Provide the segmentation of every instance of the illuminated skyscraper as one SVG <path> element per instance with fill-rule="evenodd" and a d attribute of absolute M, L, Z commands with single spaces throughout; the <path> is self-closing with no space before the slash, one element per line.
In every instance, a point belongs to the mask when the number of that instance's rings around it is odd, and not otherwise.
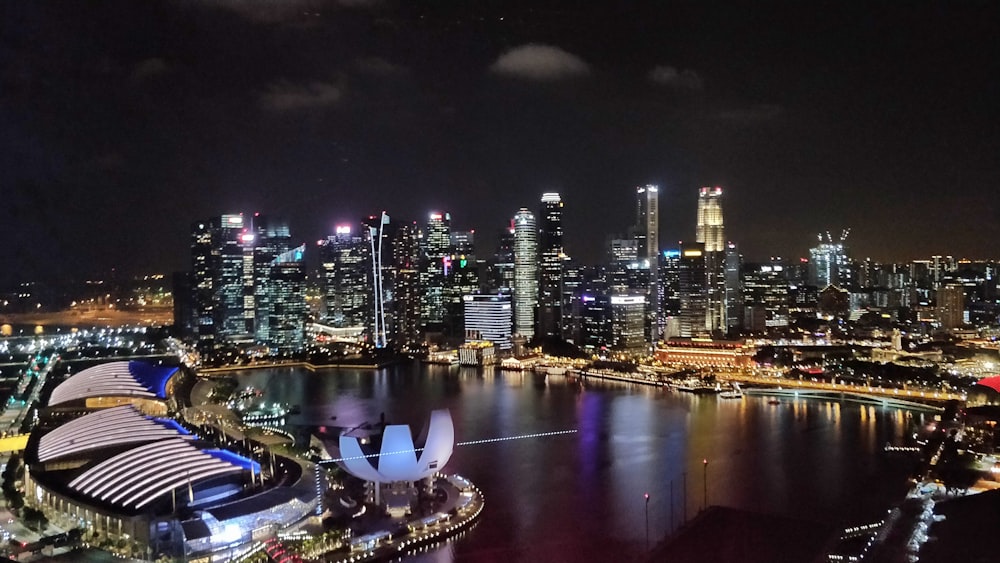
<path fill-rule="evenodd" d="M 646 260 L 650 267 L 655 269 L 658 262 L 658 239 L 659 235 L 658 222 L 659 213 L 658 208 L 658 187 L 654 185 L 637 186 L 637 221 L 635 229 L 635 239 L 637 243 L 637 252 L 639 260 Z"/>
<path fill-rule="evenodd" d="M 306 312 L 305 287 L 306 276 L 304 255 L 305 249 L 303 245 L 278 255 L 271 264 L 269 293 L 270 297 L 269 330 L 268 346 L 274 351 L 280 354 L 290 354 L 302 349 L 304 344 Z"/>
<path fill-rule="evenodd" d="M 521 208 L 514 217 L 514 332 L 526 337 L 530 337 L 534 335 L 535 310 L 538 299 L 538 276 L 537 229 L 535 217 L 527 208 Z"/>
<path fill-rule="evenodd" d="M 705 254 L 702 243 L 682 244 L 680 259 L 678 265 L 678 281 L 680 313 L 680 337 L 695 337 L 708 335 L 710 331 L 707 326 L 707 310 L 708 306 L 706 265 Z"/>
<path fill-rule="evenodd" d="M 418 231 L 416 223 L 405 223 L 398 226 L 393 239 L 393 259 L 396 271 L 396 277 L 394 285 L 394 299 L 395 345 L 397 349 L 409 351 L 419 347 L 420 307 L 419 274 L 420 252 L 418 240 Z"/>
<path fill-rule="evenodd" d="M 848 254 L 848 249 L 845 243 L 850 230 L 845 228 L 838 241 L 834 242 L 829 232 L 818 235 L 819 245 L 810 249 L 809 270 L 809 284 L 821 289 L 832 284 L 841 287 L 851 285 L 851 266 Z"/>
<path fill-rule="evenodd" d="M 248 332 L 245 315 L 243 267 L 244 253 L 240 238 L 244 231 L 242 214 L 228 214 L 195 223 L 192 230 L 192 292 L 193 317 L 200 350 L 207 351 L 219 347 L 223 341 L 238 336 L 245 336 Z"/>
<path fill-rule="evenodd" d="M 562 214 L 563 203 L 558 193 L 544 193 L 541 199 L 539 239 L 539 274 L 538 319 L 538 334 L 547 337 L 561 337 L 563 261 L 564 256 L 563 245 Z"/>
<path fill-rule="evenodd" d="M 367 319 L 369 307 L 370 293 L 367 280 L 370 267 L 368 259 L 368 247 L 360 233 L 355 233 L 350 225 L 337 225 L 335 229 L 335 234 L 320 242 L 320 257 L 324 281 L 324 293 L 326 300 L 326 322 L 336 327 L 363 326 Z"/>
<path fill-rule="evenodd" d="M 423 236 L 424 255 L 420 278 L 423 291 L 421 307 L 421 321 L 423 329 L 439 330 L 443 325 L 445 313 L 444 307 L 445 267 L 445 260 L 450 258 L 450 213 L 431 212 Z"/>
<path fill-rule="evenodd" d="M 723 191 L 721 187 L 702 187 L 699 193 L 697 216 L 696 241 L 704 246 L 705 269 L 706 327 L 708 331 L 725 331 L 727 327 L 726 284 L 726 247 L 721 200 Z"/>
<path fill-rule="evenodd" d="M 704 252 L 724 252 L 726 248 L 721 201 L 722 195 L 722 188 L 718 186 L 714 188 L 704 187 L 700 189 L 698 204 L 697 219 L 696 241 L 705 245 Z"/>

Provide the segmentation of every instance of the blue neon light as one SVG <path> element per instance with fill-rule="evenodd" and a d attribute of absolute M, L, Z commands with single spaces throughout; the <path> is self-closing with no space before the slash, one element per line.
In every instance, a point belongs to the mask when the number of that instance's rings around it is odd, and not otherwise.
<path fill-rule="evenodd" d="M 129 371 L 133 378 L 151 392 L 155 393 L 158 398 L 166 398 L 166 387 L 168 380 L 180 369 L 175 366 L 161 366 L 133 360 L 129 362 Z"/>
<path fill-rule="evenodd" d="M 203 452 L 221 460 L 244 469 L 252 470 L 255 473 L 261 473 L 260 464 L 248 458 L 239 455 L 227 450 L 217 449 L 211 449 L 209 450 L 203 450 Z"/>

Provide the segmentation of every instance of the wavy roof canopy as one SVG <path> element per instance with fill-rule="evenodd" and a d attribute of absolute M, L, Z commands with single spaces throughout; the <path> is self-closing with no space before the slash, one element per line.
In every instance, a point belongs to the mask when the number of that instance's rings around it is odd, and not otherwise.
<path fill-rule="evenodd" d="M 78 492 L 116 506 L 128 509 L 139 509 L 176 489 L 206 478 L 242 472 L 244 467 L 220 456 L 216 453 L 200 450 L 182 438 L 178 437 L 146 444 L 117 455 L 94 466 L 70 482 L 69 486 Z M 254 462 L 249 462 L 254 471 L 259 472 L 259 465 Z"/>
<path fill-rule="evenodd" d="M 49 405 L 56 405 L 87 398 L 107 396 L 125 396 L 152 399 L 166 399 L 166 382 L 180 369 L 175 366 L 161 366 L 133 360 L 127 361 L 110 362 L 85 369 L 67 379 L 54 389 L 49 400 Z"/>
<path fill-rule="evenodd" d="M 103 448 L 174 438 L 192 439 L 188 432 L 171 420 L 160 420 L 144 416 L 129 404 L 94 412 L 66 423 L 45 435 L 39 440 L 38 461 L 45 462 L 72 455 L 77 455 Z"/>
<path fill-rule="evenodd" d="M 427 477 L 442 469 L 450 458 L 454 445 L 454 426 L 449 410 L 443 409 L 433 411 L 428 425 L 422 433 L 418 453 L 409 425 L 390 425 L 385 428 L 379 453 L 370 456 L 365 454 L 357 437 L 341 435 L 339 439 L 339 445 L 342 458 L 341 463 L 345 469 L 353 475 L 364 480 L 377 482 L 416 481 Z"/>

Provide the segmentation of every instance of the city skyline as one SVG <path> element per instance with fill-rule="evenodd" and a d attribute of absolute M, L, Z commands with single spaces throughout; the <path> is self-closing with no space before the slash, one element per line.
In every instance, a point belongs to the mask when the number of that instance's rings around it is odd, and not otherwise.
<path fill-rule="evenodd" d="M 535 209 L 538 193 L 559 192 L 570 205 L 565 215 L 566 253 L 588 263 L 600 259 L 605 233 L 594 234 L 593 223 L 624 230 L 633 223 L 632 188 L 649 183 L 659 185 L 661 242 L 691 239 L 698 187 L 720 185 L 726 189 L 728 231 L 746 257 L 806 256 L 814 233 L 851 226 L 853 252 L 882 261 L 902 261 L 938 254 L 992 259 L 1000 228 L 992 188 L 1000 177 L 994 158 L 1000 137 L 994 127 L 999 64 L 988 55 L 997 6 L 920 4 L 905 10 L 859 3 L 817 6 L 737 4 L 724 8 L 635 4 L 607 18 L 611 5 L 481 6 L 309 0 L 282 3 L 170 2 L 75 5 L 33 3 L 10 6 L 1 24 L 4 67 L 0 117 L 5 133 L 0 139 L 5 205 L 0 217 L 5 243 L 0 255 L 9 281 L 107 275 L 113 268 L 126 274 L 183 269 L 189 222 L 231 209 L 257 210 L 293 222 L 303 241 L 324 238 L 337 223 L 382 210 L 414 220 L 434 209 L 449 209 L 459 226 L 491 231 L 523 205 Z"/>

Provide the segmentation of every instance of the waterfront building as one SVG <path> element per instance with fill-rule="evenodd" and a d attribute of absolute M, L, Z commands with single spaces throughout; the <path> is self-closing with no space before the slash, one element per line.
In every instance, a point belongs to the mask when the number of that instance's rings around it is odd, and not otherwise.
<path fill-rule="evenodd" d="M 480 292 L 479 266 L 476 256 L 474 231 L 452 231 L 451 235 L 450 254 L 444 258 L 444 266 L 445 282 L 443 298 L 444 312 L 443 326 L 445 333 L 451 336 L 460 336 L 463 329 L 464 308 L 463 296 Z"/>
<path fill-rule="evenodd" d="M 656 347 L 655 354 L 657 360 L 665 364 L 688 366 L 698 368 L 710 367 L 714 368 L 737 369 L 752 367 L 754 363 L 753 357 L 756 352 L 756 348 L 744 340 L 717 340 L 702 338 L 671 338 Z"/>
<path fill-rule="evenodd" d="M 612 294 L 609 299 L 611 318 L 611 348 L 631 356 L 648 354 L 649 342 L 646 336 L 646 295 L 642 293 Z"/>
<path fill-rule="evenodd" d="M 512 307 L 510 295 L 497 294 L 493 295 L 469 294 L 463 296 L 464 306 L 464 318 L 465 342 L 484 341 L 492 342 L 499 350 L 506 351 L 511 349 Z"/>
<path fill-rule="evenodd" d="M 496 364 L 498 360 L 496 351 L 496 347 L 493 342 L 485 341 L 473 341 L 464 343 L 460 346 L 458 351 L 459 365 L 468 366 L 490 366 Z"/>
<path fill-rule="evenodd" d="M 206 352 L 219 347 L 230 337 L 247 333 L 243 312 L 243 284 L 242 275 L 243 253 L 238 236 L 243 232 L 243 217 L 239 214 L 228 214 L 195 223 L 192 229 L 191 252 L 192 262 L 193 318 L 195 323 L 194 332 L 197 336 L 199 349 Z"/>
<path fill-rule="evenodd" d="M 540 220 L 538 239 L 539 261 L 539 288 L 537 316 L 538 324 L 536 334 L 543 337 L 562 337 L 562 293 L 564 252 L 563 245 L 562 211 L 563 203 L 559 194 L 552 192 L 543 194 L 541 199 Z"/>
<path fill-rule="evenodd" d="M 534 336 L 535 314 L 538 297 L 538 277 L 537 228 L 534 215 L 527 208 L 522 208 L 514 215 L 514 258 L 515 262 L 514 271 L 515 278 L 514 293 L 514 333 L 530 338 Z"/>
<path fill-rule="evenodd" d="M 182 402 L 173 395 L 178 368 L 133 361 L 108 363 L 84 369 L 55 387 L 40 422 L 30 436 L 24 451 L 25 505 L 42 511 L 51 521 L 83 530 L 123 558 L 136 557 L 144 560 L 231 561 L 251 552 L 259 542 L 276 537 L 278 532 L 316 512 L 319 501 L 312 465 L 271 453 L 265 445 L 248 440 L 224 450 L 209 438 L 216 430 L 194 421 L 168 418 L 168 406 Z"/>

